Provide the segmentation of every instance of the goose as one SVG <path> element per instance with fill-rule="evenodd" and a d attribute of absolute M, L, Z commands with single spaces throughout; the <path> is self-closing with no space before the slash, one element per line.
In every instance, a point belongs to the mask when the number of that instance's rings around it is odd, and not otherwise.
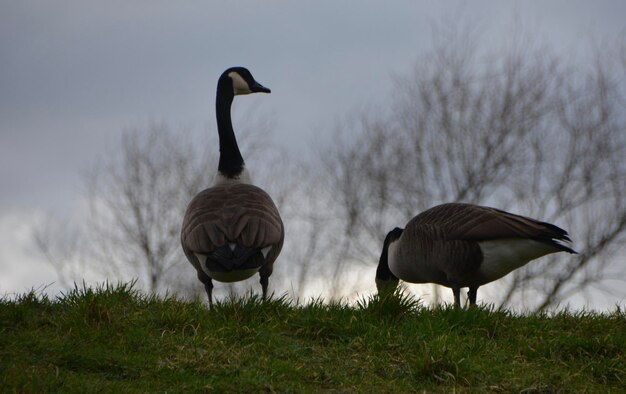
<path fill-rule="evenodd" d="M 489 207 L 463 203 L 446 203 L 429 209 L 412 218 L 403 229 L 397 227 L 390 231 L 385 238 L 375 277 L 378 291 L 395 290 L 400 279 L 410 283 L 435 283 L 452 289 L 455 305 L 460 308 L 460 288 L 469 287 L 468 298 L 471 306 L 475 306 L 478 287 L 496 280 L 533 260 L 548 254 L 559 252 L 577 253 L 563 242 L 571 243 L 568 232 L 554 225 Z"/>
<path fill-rule="evenodd" d="M 188 205 L 183 220 L 181 232 L 181 243 L 184 254 L 197 271 L 197 277 L 203 284 L 208 297 L 210 308 L 213 304 L 212 293 L 213 285 L 212 280 L 223 282 L 233 282 L 245 280 L 259 272 L 263 298 L 266 298 L 269 278 L 273 270 L 273 264 L 280 252 L 284 241 L 284 227 L 278 209 L 269 195 L 262 189 L 252 184 L 250 177 L 239 149 L 232 125 L 230 111 L 234 96 L 260 92 L 271 93 L 269 89 L 256 82 L 249 70 L 242 67 L 233 67 L 224 71 L 218 79 L 216 101 L 216 114 L 219 138 L 220 155 L 217 172 L 212 186 L 198 193 Z"/>

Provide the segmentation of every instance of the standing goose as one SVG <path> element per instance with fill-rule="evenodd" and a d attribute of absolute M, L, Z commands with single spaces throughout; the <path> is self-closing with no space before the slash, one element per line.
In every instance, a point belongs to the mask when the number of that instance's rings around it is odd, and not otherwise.
<path fill-rule="evenodd" d="M 212 305 L 212 279 L 222 282 L 234 282 L 250 278 L 258 271 L 264 299 L 267 294 L 268 279 L 273 270 L 273 264 L 281 250 L 284 238 L 284 227 L 277 208 L 269 195 L 257 186 L 252 185 L 236 140 L 230 116 L 231 105 L 235 95 L 243 95 L 257 92 L 270 93 L 269 89 L 256 82 L 250 72 L 242 67 L 235 67 L 225 70 L 219 79 L 217 87 L 216 112 L 219 137 L 220 155 L 218 170 L 212 187 L 202 191 L 193 198 L 187 208 L 183 221 L 181 233 L 182 248 L 187 258 L 197 271 L 198 278 L 204 285 L 211 307 Z"/>
<path fill-rule="evenodd" d="M 554 225 L 493 208 L 461 203 L 449 203 L 433 207 L 419 214 L 409 221 L 404 229 L 396 228 L 389 232 L 384 241 L 383 248 L 376 273 L 376 284 L 379 292 L 386 288 L 395 289 L 399 279 L 412 283 L 434 283 L 452 288 L 455 306 L 460 306 L 460 288 L 469 287 L 468 299 L 471 305 L 476 305 L 477 287 L 498 279 L 532 260 L 548 254 L 564 251 L 570 253 L 577 252 L 560 242 L 572 243 L 566 231 Z"/>

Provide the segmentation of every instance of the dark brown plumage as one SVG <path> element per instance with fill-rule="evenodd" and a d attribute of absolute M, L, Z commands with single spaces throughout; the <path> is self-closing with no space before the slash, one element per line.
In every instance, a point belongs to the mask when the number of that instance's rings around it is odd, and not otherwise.
<path fill-rule="evenodd" d="M 200 192 L 190 203 L 187 209 L 182 226 L 181 238 L 183 250 L 189 260 L 199 272 L 202 270 L 196 254 L 209 256 L 219 248 L 231 243 L 237 244 L 247 248 L 259 250 L 268 247 L 272 247 L 265 259 L 264 269 L 271 274 L 273 263 L 280 253 L 284 239 L 284 227 L 279 213 L 270 196 L 263 190 L 253 185 L 237 183 L 224 183 Z"/>

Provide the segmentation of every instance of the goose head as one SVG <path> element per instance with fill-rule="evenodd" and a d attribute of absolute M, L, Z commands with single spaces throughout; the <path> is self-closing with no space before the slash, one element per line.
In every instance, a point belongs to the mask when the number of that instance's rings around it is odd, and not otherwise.
<path fill-rule="evenodd" d="M 223 72 L 218 81 L 218 89 L 223 88 L 225 92 L 230 92 L 232 96 L 239 95 L 245 95 L 253 93 L 271 93 L 270 89 L 265 87 L 256 81 L 248 69 L 241 67 L 231 67 Z"/>
<path fill-rule="evenodd" d="M 388 233 L 384 241 L 382 251 L 376 273 L 376 277 L 375 279 L 378 292 L 390 292 L 395 291 L 400 280 L 390 271 L 388 257 L 389 245 L 398 240 L 402 234 L 403 229 L 396 227 Z"/>

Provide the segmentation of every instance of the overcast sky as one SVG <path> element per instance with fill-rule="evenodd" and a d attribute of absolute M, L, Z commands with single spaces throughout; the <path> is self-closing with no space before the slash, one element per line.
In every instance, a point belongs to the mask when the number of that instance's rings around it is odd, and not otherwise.
<path fill-rule="evenodd" d="M 28 289 L 55 281 L 54 274 L 30 247 L 30 234 L 38 216 L 69 215 L 80 209 L 82 181 L 81 172 L 114 145 L 125 128 L 143 127 L 153 121 L 164 121 L 172 126 L 204 130 L 214 122 L 214 100 L 216 79 L 225 68 L 235 65 L 247 66 L 259 82 L 272 89 L 272 95 L 250 96 L 242 107 L 273 117 L 274 135 L 279 143 L 297 152 L 305 152 L 314 137 L 328 138 L 336 120 L 363 106 L 382 102 L 392 94 L 391 75 L 406 73 L 431 43 L 431 23 L 449 20 L 482 27 L 480 46 L 506 45 L 515 17 L 540 40 L 559 50 L 586 51 L 590 37 L 614 39 L 626 31 L 626 1 L 319 1 L 309 2 L 275 1 L 51 1 L 0 1 L 0 294 Z"/>

